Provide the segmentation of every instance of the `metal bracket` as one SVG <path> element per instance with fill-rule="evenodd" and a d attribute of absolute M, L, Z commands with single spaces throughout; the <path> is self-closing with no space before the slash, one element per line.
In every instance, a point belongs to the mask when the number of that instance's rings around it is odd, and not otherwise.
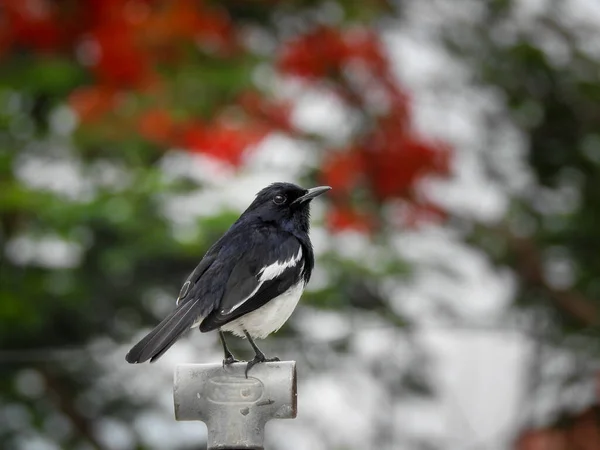
<path fill-rule="evenodd" d="M 225 366 L 221 364 L 190 364 L 178 365 L 175 370 L 174 389 L 175 418 L 179 421 L 191 421 L 196 420 L 205 422 L 208 430 L 208 450 L 263 449 L 265 423 L 274 418 L 295 418 L 297 413 L 296 362 L 292 361 L 260 363 L 251 368 L 247 379 L 244 373 L 247 363 L 238 363 Z"/>

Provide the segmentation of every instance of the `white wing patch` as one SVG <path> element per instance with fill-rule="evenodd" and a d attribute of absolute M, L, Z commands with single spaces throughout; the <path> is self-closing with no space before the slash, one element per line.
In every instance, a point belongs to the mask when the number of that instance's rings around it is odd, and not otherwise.
<path fill-rule="evenodd" d="M 261 281 L 253 291 L 245 298 L 239 302 L 227 311 L 224 311 L 225 314 L 228 314 L 234 311 L 250 298 L 256 294 L 264 282 L 265 281 Z"/>
<path fill-rule="evenodd" d="M 265 281 L 271 280 L 275 278 L 285 271 L 287 268 L 294 267 L 300 260 L 302 256 L 302 247 L 299 247 L 298 253 L 294 256 L 287 260 L 282 262 L 278 261 L 272 264 L 261 269 L 259 272 L 260 277 L 259 280 L 261 283 Z"/>
<path fill-rule="evenodd" d="M 263 267 L 258 273 L 259 277 L 259 282 L 256 288 L 245 298 L 228 310 L 223 313 L 229 314 L 237 309 L 245 302 L 256 294 L 264 282 L 271 280 L 282 274 L 287 268 L 293 267 L 301 260 L 302 254 L 302 247 L 300 247 L 298 253 L 287 260 L 282 262 L 278 261 L 268 266 Z"/>

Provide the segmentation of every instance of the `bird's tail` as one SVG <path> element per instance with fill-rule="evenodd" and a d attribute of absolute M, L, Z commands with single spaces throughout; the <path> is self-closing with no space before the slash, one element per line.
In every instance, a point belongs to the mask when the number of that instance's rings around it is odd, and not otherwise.
<path fill-rule="evenodd" d="M 142 363 L 150 359 L 153 363 L 172 346 L 184 332 L 188 330 L 197 318 L 195 313 L 192 310 L 196 302 L 188 302 L 175 310 L 161 322 L 146 336 L 129 351 L 126 356 L 126 361 L 130 363 Z"/>

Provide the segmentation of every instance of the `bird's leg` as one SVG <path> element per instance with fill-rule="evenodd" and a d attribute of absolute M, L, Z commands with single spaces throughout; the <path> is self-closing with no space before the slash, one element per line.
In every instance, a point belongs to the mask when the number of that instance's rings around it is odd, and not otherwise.
<path fill-rule="evenodd" d="M 219 337 L 223 347 L 224 355 L 223 366 L 238 362 L 238 360 L 234 358 L 233 354 L 231 352 L 228 348 L 225 339 L 224 333 L 220 330 L 219 331 Z"/>
<path fill-rule="evenodd" d="M 279 357 L 267 358 L 261 350 L 260 350 L 246 330 L 242 330 L 252 347 L 255 353 L 255 357 L 250 361 L 247 364 L 245 372 L 246 378 L 248 377 L 248 373 L 251 368 L 258 363 L 263 362 L 269 362 L 280 361 Z"/>

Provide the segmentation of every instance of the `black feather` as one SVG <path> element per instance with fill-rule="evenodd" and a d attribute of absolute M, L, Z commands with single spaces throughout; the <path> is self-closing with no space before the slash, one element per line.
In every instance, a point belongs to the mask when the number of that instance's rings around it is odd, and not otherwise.
<path fill-rule="evenodd" d="M 257 309 L 284 292 L 297 283 L 306 274 L 305 266 L 312 267 L 312 250 L 305 249 L 295 237 L 286 233 L 273 230 L 260 238 L 261 251 L 248 251 L 239 260 L 227 282 L 224 294 L 218 308 L 214 309 L 200 324 L 200 331 L 205 332 L 216 329 L 247 313 Z M 276 277 L 260 284 L 261 269 L 277 262 L 283 262 L 295 257 L 298 253 L 301 247 L 303 258 L 293 266 L 289 267 Z M 259 289 L 251 296 L 257 287 Z"/>
<path fill-rule="evenodd" d="M 140 363 L 149 360 L 154 361 L 164 354 L 195 322 L 203 318 L 200 327 L 200 331 L 209 331 L 257 309 L 282 293 L 302 279 L 306 284 L 310 278 L 314 262 L 313 252 L 309 237 L 309 201 L 323 191 L 321 187 L 310 191 L 289 183 L 275 183 L 260 191 L 253 202 L 231 227 L 209 250 L 185 282 L 180 292 L 176 309 L 130 350 L 125 359 L 130 363 Z M 297 254 L 302 249 L 301 260 L 272 280 L 265 280 L 261 286 L 259 281 L 261 269 L 277 261 L 286 261 Z"/>
<path fill-rule="evenodd" d="M 165 351 L 173 345 L 182 334 L 188 330 L 197 318 L 197 314 L 194 311 L 194 302 L 189 302 L 176 309 L 137 344 L 130 350 L 126 356 L 126 361 L 130 363 L 142 363 L 150 359 L 152 363 L 159 358 Z"/>

